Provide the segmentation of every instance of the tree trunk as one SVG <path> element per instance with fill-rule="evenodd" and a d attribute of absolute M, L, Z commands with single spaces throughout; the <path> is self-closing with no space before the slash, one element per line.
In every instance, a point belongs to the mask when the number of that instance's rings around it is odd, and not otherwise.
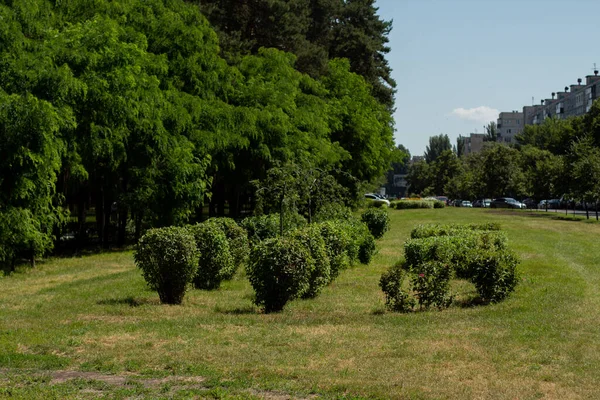
<path fill-rule="evenodd" d="M 118 246 L 121 247 L 125 245 L 126 239 L 126 227 L 128 214 L 128 210 L 126 206 L 119 206 L 118 223 Z"/>

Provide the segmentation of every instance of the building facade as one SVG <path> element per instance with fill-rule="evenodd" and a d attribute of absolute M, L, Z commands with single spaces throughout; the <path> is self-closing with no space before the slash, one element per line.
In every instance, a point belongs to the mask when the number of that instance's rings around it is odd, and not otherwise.
<path fill-rule="evenodd" d="M 590 110 L 593 103 L 600 95 L 600 77 L 597 70 L 591 75 L 586 76 L 585 83 L 579 78 L 578 83 L 570 86 L 565 86 L 563 91 L 552 93 L 550 98 L 542 100 L 539 105 L 527 106 L 523 107 L 523 118 L 526 125 L 532 125 L 541 124 L 545 119 L 554 117 L 555 118 L 562 119 L 584 115 Z"/>
<path fill-rule="evenodd" d="M 509 112 L 500 112 L 497 122 L 498 137 L 498 141 L 506 143 L 511 143 L 515 142 L 514 136 L 523 131 L 524 121 L 524 112 L 513 111 Z"/>
<path fill-rule="evenodd" d="M 485 134 L 481 134 L 471 133 L 469 136 L 464 138 L 463 148 L 462 153 L 464 155 L 468 155 L 474 153 L 480 152 L 483 148 L 484 140 L 487 135 Z"/>

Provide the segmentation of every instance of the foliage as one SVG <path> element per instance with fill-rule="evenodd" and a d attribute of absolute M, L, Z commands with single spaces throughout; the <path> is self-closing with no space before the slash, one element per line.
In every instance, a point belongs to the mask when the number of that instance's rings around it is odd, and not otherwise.
<path fill-rule="evenodd" d="M 206 224 L 215 224 L 221 229 L 228 239 L 230 253 L 232 255 L 236 270 L 247 262 L 249 251 L 249 245 L 248 234 L 245 229 L 236 223 L 234 219 L 223 217 L 211 218 L 204 222 Z M 226 279 L 232 278 L 227 275 Z"/>
<path fill-rule="evenodd" d="M 450 295 L 450 280 L 453 275 L 453 269 L 449 264 L 435 261 L 421 263 L 414 267 L 414 272 L 411 278 L 412 287 L 420 307 L 425 308 L 436 307 L 440 309 L 448 307 L 453 299 Z"/>
<path fill-rule="evenodd" d="M 361 221 L 365 223 L 373 236 L 377 239 L 383 237 L 384 233 L 390 229 L 390 219 L 388 213 L 385 209 L 368 209 L 362 213 L 361 217 Z"/>
<path fill-rule="evenodd" d="M 358 262 L 364 264 L 368 264 L 375 253 L 375 239 L 368 227 L 363 221 L 359 220 L 355 217 L 352 216 L 345 219 L 332 220 L 346 231 L 350 240 L 347 249 L 348 256 L 351 264 Z"/>
<path fill-rule="evenodd" d="M 450 224 L 446 225 L 440 224 L 422 224 L 418 225 L 411 230 L 410 238 L 414 239 L 423 238 L 434 236 L 450 236 L 460 234 L 465 231 L 499 231 L 501 226 L 497 223 L 472 223 L 470 224 Z"/>
<path fill-rule="evenodd" d="M 306 291 L 302 294 L 302 298 L 314 298 L 319 294 L 323 287 L 327 285 L 331 280 L 330 273 L 330 262 L 327 254 L 326 245 L 319 228 L 313 224 L 309 226 L 298 230 L 291 233 L 291 237 L 299 242 L 307 248 L 310 254 L 310 262 L 314 264 L 310 269 L 311 273 L 309 277 L 309 286 Z"/>
<path fill-rule="evenodd" d="M 352 241 L 347 230 L 342 227 L 335 221 L 327 221 L 316 224 L 316 225 L 320 231 L 321 235 L 325 242 L 327 254 L 330 261 L 330 274 L 331 280 L 335 279 L 343 269 L 350 267 L 351 260 L 347 250 L 351 245 Z"/>
<path fill-rule="evenodd" d="M 379 281 L 379 285 L 385 295 L 385 303 L 388 310 L 396 312 L 411 312 L 415 304 L 415 301 L 411 294 L 402 286 L 407 276 L 407 272 L 402 267 L 400 262 L 383 273 Z"/>
<path fill-rule="evenodd" d="M 247 232 L 251 244 L 255 244 L 263 240 L 278 237 L 280 226 L 280 219 L 278 214 L 270 214 L 268 215 L 263 215 L 246 217 L 240 224 Z"/>
<path fill-rule="evenodd" d="M 161 303 L 169 304 L 181 304 L 187 287 L 196 273 L 200 254 L 196 246 L 194 238 L 187 229 L 178 227 L 165 227 L 167 228 L 151 229 L 146 232 L 138 242 L 134 255 L 135 263 L 142 271 L 142 275 L 150 287 L 158 292 Z"/>
<path fill-rule="evenodd" d="M 469 280 L 474 283 L 480 297 L 484 300 L 490 302 L 498 302 L 504 299 L 513 292 L 519 280 L 516 268 L 519 261 L 515 254 L 505 249 L 500 250 L 485 250 L 476 252 L 471 259 L 467 268 Z"/>
<path fill-rule="evenodd" d="M 401 200 L 394 203 L 394 207 L 399 210 L 408 209 L 430 209 L 435 208 L 435 202 L 423 200 L 424 201 L 416 200 Z"/>
<path fill-rule="evenodd" d="M 214 223 L 203 223 L 189 226 L 188 228 L 194 239 L 200 254 L 197 271 L 193 279 L 194 288 L 210 290 L 218 289 L 223 280 L 231 278 L 234 274 L 237 266 L 231 253 L 228 239 L 221 227 Z"/>
<path fill-rule="evenodd" d="M 435 136 L 431 136 L 429 139 L 429 143 L 426 147 L 425 154 L 425 161 L 430 164 L 435 161 L 446 151 L 452 151 L 452 146 L 448 135 L 444 134 L 442 134 Z"/>
<path fill-rule="evenodd" d="M 251 250 L 250 258 L 246 271 L 250 282 L 255 292 L 255 304 L 263 306 L 266 313 L 282 311 L 286 303 L 303 295 L 310 288 L 310 279 L 314 265 L 311 261 L 310 250 L 296 239 L 279 237 L 266 240 L 260 243 Z"/>

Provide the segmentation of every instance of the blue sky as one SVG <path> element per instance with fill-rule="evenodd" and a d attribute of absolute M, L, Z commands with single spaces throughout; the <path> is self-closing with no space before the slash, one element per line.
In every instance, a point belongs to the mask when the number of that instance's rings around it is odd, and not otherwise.
<path fill-rule="evenodd" d="M 482 133 L 487 122 L 496 120 L 498 111 L 522 110 L 523 105 L 539 104 L 541 99 L 551 97 L 551 93 L 564 90 L 565 86 L 577 83 L 577 79 L 593 74 L 594 62 L 600 67 L 600 0 L 376 0 L 380 16 L 386 20 L 393 20 L 393 29 L 389 36 L 391 51 L 387 56 L 397 84 L 395 121 L 396 127 L 395 140 L 409 149 L 412 155 L 423 155 L 430 136 L 447 133 L 454 145 L 459 134 Z"/>

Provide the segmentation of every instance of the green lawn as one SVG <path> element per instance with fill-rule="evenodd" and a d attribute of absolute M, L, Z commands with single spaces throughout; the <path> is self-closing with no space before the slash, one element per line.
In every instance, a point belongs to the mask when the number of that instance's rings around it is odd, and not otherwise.
<path fill-rule="evenodd" d="M 0 279 L 0 398 L 198 398 L 392 398 L 425 399 L 600 399 L 600 224 L 555 219 L 541 213 L 449 208 L 430 210 L 390 210 L 392 229 L 378 243 L 379 253 L 371 264 L 347 270 L 316 299 L 292 301 L 281 314 L 263 315 L 251 302 L 252 290 L 242 274 L 216 292 L 189 291 L 182 306 L 160 306 L 157 295 L 148 290 L 129 252 L 50 260 L 31 270 L 24 267 L 15 274 Z M 458 302 L 448 310 L 398 314 L 384 312 L 383 295 L 378 286 L 380 274 L 402 256 L 403 243 L 416 223 L 487 222 L 500 222 L 512 248 L 521 256 L 522 281 L 508 301 L 495 305 L 467 307 Z M 459 299 L 473 296 L 473 288 L 463 284 L 455 286 Z"/>

